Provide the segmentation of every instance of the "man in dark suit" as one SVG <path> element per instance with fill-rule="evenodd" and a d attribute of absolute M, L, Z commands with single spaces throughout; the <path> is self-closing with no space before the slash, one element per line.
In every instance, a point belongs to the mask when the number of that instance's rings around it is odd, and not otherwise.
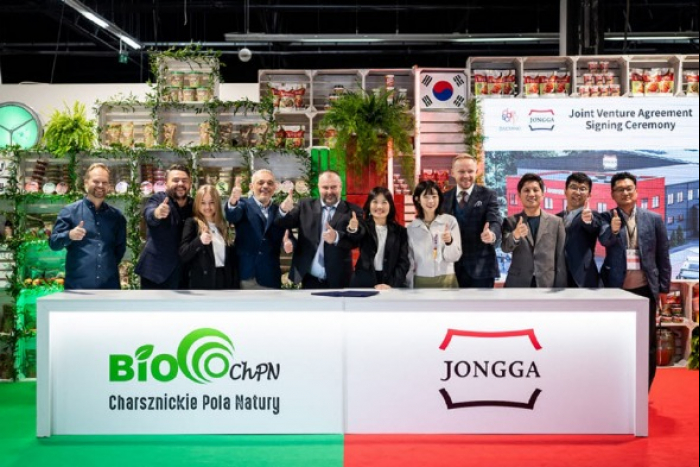
<path fill-rule="evenodd" d="M 595 249 L 600 229 L 600 223 L 599 214 L 591 210 L 589 205 L 592 187 L 592 179 L 584 173 L 576 172 L 567 177 L 565 193 L 567 203 L 566 210 L 556 214 L 564 220 L 566 230 L 565 253 L 567 268 L 567 287 L 578 288 L 599 288 L 599 274 L 595 259 Z"/>
<path fill-rule="evenodd" d="M 476 184 L 478 163 L 472 156 L 464 154 L 454 158 L 452 164 L 452 175 L 457 183 L 457 187 L 446 192 L 444 200 L 444 212 L 457 218 L 460 229 L 462 246 L 462 256 L 455 266 L 459 287 L 493 288 L 495 280 L 500 275 L 495 248 L 501 237 L 501 219 L 497 197 L 494 191 Z"/>
<path fill-rule="evenodd" d="M 606 256 L 601 274 L 604 286 L 614 288 L 621 288 L 648 299 L 649 305 L 649 388 L 653 381 L 656 369 L 656 310 L 659 304 L 665 304 L 671 278 L 671 268 L 667 230 L 663 219 L 659 215 L 636 206 L 637 198 L 636 177 L 629 173 L 623 172 L 614 175 L 611 180 L 612 196 L 618 206 L 611 211 L 603 213 L 600 240 L 606 250 Z"/>
<path fill-rule="evenodd" d="M 174 165 L 169 168 L 166 177 L 166 192 L 154 194 L 146 203 L 143 213 L 147 226 L 147 242 L 134 271 L 141 277 L 141 288 L 155 290 L 174 290 L 186 288 L 187 278 L 180 261 L 179 248 L 185 221 L 192 216 L 193 201 L 190 196 L 191 180 L 189 169 L 183 165 Z"/>
<path fill-rule="evenodd" d="M 226 220 L 235 225 L 236 231 L 235 243 L 241 289 L 281 288 L 280 252 L 282 248 L 288 253 L 292 252 L 292 242 L 286 230 L 274 224 L 279 215 L 279 205 L 271 201 L 278 185 L 271 171 L 263 169 L 255 172 L 251 178 L 252 198 L 241 198 L 242 193 L 240 177 L 237 177 L 225 210 Z"/>
<path fill-rule="evenodd" d="M 353 217 L 352 212 L 358 218 L 362 218 L 362 212 L 359 207 L 340 199 L 342 184 L 341 178 L 336 172 L 326 171 L 319 176 L 318 186 L 321 199 L 304 199 L 295 207 L 290 195 L 280 206 L 280 217 L 276 221 L 278 226 L 285 229 L 298 229 L 298 236 L 292 263 L 295 282 L 301 282 L 304 289 L 346 288 L 349 284 L 352 274 L 352 249 L 357 247 L 361 236 L 358 230 L 348 229 L 348 225 Z"/>

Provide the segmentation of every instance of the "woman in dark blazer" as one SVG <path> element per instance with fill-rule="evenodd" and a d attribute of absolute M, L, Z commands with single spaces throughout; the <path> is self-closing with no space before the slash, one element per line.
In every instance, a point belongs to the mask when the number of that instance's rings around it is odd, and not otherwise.
<path fill-rule="evenodd" d="M 183 234 L 179 249 L 180 258 L 189 271 L 189 289 L 217 290 L 238 288 L 238 281 L 235 264 L 235 253 L 232 243 L 229 238 L 229 229 L 223 215 L 221 199 L 216 188 L 211 185 L 204 185 L 197 190 L 193 207 L 193 217 L 188 219 L 184 225 Z"/>
<path fill-rule="evenodd" d="M 362 239 L 360 245 L 360 255 L 355 267 L 354 275 L 351 281 L 351 287 L 372 287 L 379 290 L 406 287 L 406 276 L 410 266 L 408 255 L 408 238 L 406 228 L 398 224 L 395 219 L 396 211 L 391 192 L 387 189 L 382 187 L 375 187 L 369 194 L 363 209 L 365 218 L 359 223 L 358 227 L 362 232 Z M 352 220 L 349 228 L 352 228 Z"/>

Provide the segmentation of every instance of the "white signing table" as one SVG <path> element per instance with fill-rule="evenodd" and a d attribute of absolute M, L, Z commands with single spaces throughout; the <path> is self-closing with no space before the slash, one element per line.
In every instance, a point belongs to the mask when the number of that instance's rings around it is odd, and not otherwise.
<path fill-rule="evenodd" d="M 624 434 L 647 435 L 648 307 L 646 300 L 618 290 L 571 290 L 501 289 L 493 290 L 391 290 L 369 298 L 317 297 L 306 291 L 180 291 L 73 291 L 41 298 L 38 302 L 37 436 L 44 437 L 55 434 L 298 433 L 381 433 Z"/>

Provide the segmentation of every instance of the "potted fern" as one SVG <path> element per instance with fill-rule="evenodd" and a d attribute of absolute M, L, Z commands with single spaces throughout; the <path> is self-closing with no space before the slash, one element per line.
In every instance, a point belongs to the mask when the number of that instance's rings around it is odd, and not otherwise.
<path fill-rule="evenodd" d="M 95 123 L 87 118 L 85 110 L 85 105 L 76 101 L 71 110 L 67 105 L 64 113 L 56 109 L 48 121 L 44 132 L 43 143 L 45 148 L 59 158 L 64 157 L 69 154 L 75 154 L 79 152 L 91 149 L 95 142 Z"/>
<path fill-rule="evenodd" d="M 414 163 L 411 136 L 414 125 L 412 116 L 408 111 L 405 98 L 394 96 L 392 91 L 386 91 L 376 94 L 361 90 L 356 92 L 347 92 L 332 104 L 320 123 L 320 132 L 325 132 L 327 128 L 332 127 L 337 131 L 337 147 L 345 153 L 346 166 L 349 173 L 347 192 L 355 194 L 366 193 L 376 185 L 386 185 L 387 157 L 387 147 L 391 140 L 395 157 L 402 154 L 399 159 L 407 179 L 412 179 Z"/>

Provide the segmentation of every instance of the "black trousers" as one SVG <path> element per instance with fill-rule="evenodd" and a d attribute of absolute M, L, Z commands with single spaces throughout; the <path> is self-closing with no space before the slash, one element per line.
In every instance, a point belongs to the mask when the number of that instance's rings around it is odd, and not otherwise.
<path fill-rule="evenodd" d="M 460 268 L 456 273 L 458 284 L 460 288 L 494 288 L 495 282 L 495 278 L 488 278 L 482 279 L 472 278 L 470 275 Z"/>
<path fill-rule="evenodd" d="M 302 280 L 302 289 L 328 289 L 329 287 L 327 280 L 322 280 L 310 274 L 306 274 Z"/>
<path fill-rule="evenodd" d="M 649 305 L 649 357 L 649 389 L 650 389 L 654 379 L 656 371 L 656 355 L 657 349 L 656 326 L 656 320 L 657 300 L 648 286 L 646 286 L 641 288 L 628 290 L 628 291 L 637 295 L 648 299 Z"/>
<path fill-rule="evenodd" d="M 182 266 L 178 266 L 163 283 L 157 283 L 141 276 L 141 290 L 180 290 L 189 288 L 188 277 L 183 277 L 182 270 Z"/>

